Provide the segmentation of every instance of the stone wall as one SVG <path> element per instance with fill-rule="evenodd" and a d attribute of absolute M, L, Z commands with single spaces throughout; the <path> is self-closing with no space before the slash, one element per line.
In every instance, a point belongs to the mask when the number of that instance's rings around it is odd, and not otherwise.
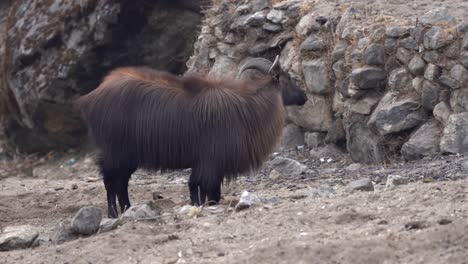
<path fill-rule="evenodd" d="M 160 0 L 156 1 L 104 0 L 100 1 L 90 0 L 73 1 L 57 0 L 27 0 L 25 1 L 2 1 L 1 24 L 6 33 L 1 35 L 4 50 L 0 54 L 1 63 L 0 82 L 0 106 L 6 136 L 10 145 L 22 151 L 31 152 L 64 149 L 80 145 L 86 136 L 85 128 L 71 104 L 77 96 L 89 92 L 96 87 L 107 71 L 115 67 L 133 65 L 145 65 L 181 74 L 186 68 L 185 63 L 192 52 L 193 43 L 196 39 L 202 15 L 200 11 L 200 1 L 179 0 L 175 1 Z"/>
<path fill-rule="evenodd" d="M 310 142 L 315 146 L 325 143 L 341 145 L 348 151 L 352 159 L 358 162 L 379 163 L 401 154 L 407 159 L 415 159 L 430 155 L 468 152 L 468 34 L 468 24 L 451 17 L 447 10 L 442 8 L 431 11 L 412 21 L 382 15 L 353 7 L 326 13 L 315 10 L 309 1 L 276 1 L 254 0 L 250 1 L 218 1 L 206 15 L 194 54 L 188 62 L 189 72 L 206 73 L 214 77 L 234 75 L 240 62 L 248 56 L 260 56 L 272 60 L 276 54 L 280 54 L 281 67 L 304 87 L 310 100 L 303 107 L 287 107 L 290 124 L 285 130 L 285 142 Z"/>

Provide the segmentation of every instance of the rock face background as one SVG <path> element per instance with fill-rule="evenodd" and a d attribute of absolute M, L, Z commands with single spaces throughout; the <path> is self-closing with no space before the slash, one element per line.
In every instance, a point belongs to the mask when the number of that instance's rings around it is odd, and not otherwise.
<path fill-rule="evenodd" d="M 468 63 L 468 23 L 455 20 L 444 7 L 433 10 L 414 20 L 390 17 L 353 7 L 343 8 L 321 13 L 314 9 L 314 1 L 258 1 L 221 1 L 209 11 L 203 23 L 202 32 L 195 46 L 195 53 L 188 62 L 189 70 L 219 76 L 236 73 L 238 62 L 250 56 L 260 56 L 272 60 L 276 54 L 280 54 L 280 64 L 307 92 L 310 100 L 303 107 L 288 107 L 289 123 L 284 132 L 283 149 L 297 142 L 314 142 L 306 145 L 317 146 L 324 143 L 340 145 L 347 150 L 353 160 L 366 163 L 379 163 L 401 154 L 408 160 L 444 153 L 468 153 L 466 126 L 468 122 L 464 113 L 468 110 Z"/>
<path fill-rule="evenodd" d="M 288 124 L 284 131 L 283 149 L 293 148 L 302 143 L 312 148 L 332 143 L 346 150 L 355 162 L 379 163 L 400 154 L 407 159 L 416 159 L 431 155 L 468 152 L 468 32 L 468 22 L 458 21 L 444 8 L 435 9 L 417 18 L 397 18 L 343 4 L 319 10 L 313 1 L 224 0 L 212 1 L 213 5 L 200 14 L 201 1 L 96 1 L 86 0 L 75 3 L 66 1 L 26 1 L 4 4 L 10 8 L 8 14 L 0 13 L 0 23 L 7 33 L 1 43 L 0 99 L 6 132 L 9 143 L 26 151 L 35 151 L 53 148 L 74 146 L 81 142 L 86 131 L 70 106 L 70 101 L 78 95 L 94 89 L 107 70 L 117 66 L 141 64 L 178 73 L 189 72 L 203 73 L 215 78 L 236 74 L 240 62 L 249 57 L 264 57 L 272 60 L 279 54 L 281 67 L 307 91 L 310 100 L 302 107 L 288 107 Z"/>
<path fill-rule="evenodd" d="M 4 33 L 0 40 L 2 44 L 0 84 L 3 122 L 5 126 L 5 133 L 10 143 L 21 150 L 29 152 L 66 148 L 78 145 L 86 134 L 83 124 L 71 106 L 71 101 L 78 95 L 86 93 L 95 88 L 108 70 L 115 67 L 130 65 L 145 65 L 181 74 L 186 69 L 185 62 L 192 53 L 192 48 L 202 16 L 200 12 L 200 1 L 150 1 L 106 0 L 100 1 L 28 0 L 26 1 L 2 1 L 1 23 Z"/>

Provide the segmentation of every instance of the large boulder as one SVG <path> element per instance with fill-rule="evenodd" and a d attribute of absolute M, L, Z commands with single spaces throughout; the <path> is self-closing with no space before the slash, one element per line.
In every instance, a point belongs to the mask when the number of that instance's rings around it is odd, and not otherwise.
<path fill-rule="evenodd" d="M 117 66 L 144 65 L 177 73 L 185 71 L 185 60 L 190 56 L 198 25 L 201 20 L 201 14 L 185 1 L 177 1 L 165 7 L 165 1 L 154 1 L 150 3 L 138 1 L 94 1 L 90 0 L 76 1 L 66 1 L 26 0 L 13 2 L 8 17 L 10 22 L 6 39 L 4 82 L 8 84 L 7 90 L 11 93 L 13 110 L 6 128 L 8 140 L 21 150 L 31 152 L 47 150 L 51 148 L 62 149 L 79 144 L 86 133 L 83 124 L 71 105 L 76 96 L 90 91 L 95 88 L 106 72 Z"/>
<path fill-rule="evenodd" d="M 373 127 L 381 136 L 402 131 L 413 128 L 422 123 L 426 118 L 426 114 L 419 102 L 418 98 L 406 95 L 400 98 L 398 97 L 396 93 L 390 92 L 383 97 L 370 117 L 368 123 L 369 127 Z"/>
<path fill-rule="evenodd" d="M 441 152 L 446 153 L 454 153 L 452 154 L 461 153 L 468 153 L 468 112 L 463 112 L 465 113 L 452 114 L 449 118 L 443 132 L 443 134 L 440 145 Z"/>
<path fill-rule="evenodd" d="M 442 133 L 442 129 L 439 122 L 435 120 L 431 120 L 424 124 L 412 134 L 410 138 L 402 147 L 401 152 L 404 157 L 408 160 L 419 159 L 425 156 L 430 156 L 435 154 L 439 152 L 439 147 L 440 137 Z"/>
<path fill-rule="evenodd" d="M 288 118 L 294 122 L 297 125 L 311 131 L 323 132 L 327 132 L 330 128 L 333 122 L 331 104 L 327 100 L 327 99 L 321 96 L 315 96 L 309 95 L 309 100 L 302 106 L 288 106 L 287 109 Z"/>

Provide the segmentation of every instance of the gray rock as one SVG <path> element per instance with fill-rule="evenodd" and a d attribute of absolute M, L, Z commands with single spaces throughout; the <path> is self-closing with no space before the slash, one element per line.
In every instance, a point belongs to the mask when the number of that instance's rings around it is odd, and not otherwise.
<path fill-rule="evenodd" d="M 386 38 L 384 42 L 385 52 L 390 54 L 391 52 L 392 54 L 397 45 L 397 40 L 393 38 Z"/>
<path fill-rule="evenodd" d="M 419 47 L 417 41 L 412 37 L 409 37 L 399 40 L 399 46 L 406 49 L 414 51 L 418 50 Z"/>
<path fill-rule="evenodd" d="M 460 59 L 460 61 L 463 65 L 463 66 L 468 68 L 468 51 L 465 51 L 461 53 L 460 57 L 459 61 Z"/>
<path fill-rule="evenodd" d="M 76 215 L 73 218 L 71 222 L 71 227 L 74 232 L 85 235 L 90 235 L 98 231 L 100 223 L 102 219 L 102 211 L 100 208 L 89 206 L 80 209 Z"/>
<path fill-rule="evenodd" d="M 441 152 L 446 153 L 454 153 L 452 154 L 461 153 L 468 153 L 468 112 L 463 112 L 465 113 L 452 114 L 449 118 L 446 126 L 445 126 L 443 134 L 440 145 Z"/>
<path fill-rule="evenodd" d="M 410 73 L 404 68 L 398 68 L 391 71 L 388 77 L 388 88 L 392 91 L 410 91 L 412 87 L 412 77 Z"/>
<path fill-rule="evenodd" d="M 243 192 L 238 203 L 235 207 L 235 210 L 238 211 L 249 208 L 253 206 L 261 204 L 262 202 L 258 196 L 256 194 L 248 192 L 249 191 L 243 191 Z"/>
<path fill-rule="evenodd" d="M 343 59 L 341 59 L 339 60 L 333 64 L 332 69 L 335 76 L 336 80 L 342 80 L 346 78 L 348 72 L 346 68 L 345 63 Z"/>
<path fill-rule="evenodd" d="M 277 180 L 278 179 L 282 176 L 281 173 L 276 170 L 274 170 L 274 169 L 270 171 L 269 175 L 269 179 L 273 180 Z"/>
<path fill-rule="evenodd" d="M 453 112 L 457 113 L 464 112 L 468 111 L 468 88 L 463 88 L 465 89 L 458 89 L 452 92 L 452 94 L 450 98 L 450 105 Z"/>
<path fill-rule="evenodd" d="M 295 28 L 296 33 L 299 37 L 303 37 L 309 34 L 313 23 L 314 21 L 314 17 L 313 13 L 309 13 L 301 18 Z"/>
<path fill-rule="evenodd" d="M 284 11 L 275 9 L 272 9 L 268 14 L 266 18 L 267 18 L 267 20 L 272 22 L 278 24 L 282 23 L 285 18 Z"/>
<path fill-rule="evenodd" d="M 375 67 L 364 67 L 362 68 L 354 69 L 351 74 L 351 78 L 356 87 L 360 89 L 370 89 L 374 88 L 379 87 L 386 77 L 385 73 L 382 69 Z"/>
<path fill-rule="evenodd" d="M 3 231 L 0 235 L 0 251 L 7 251 L 17 249 L 22 249 L 30 247 L 33 243 L 35 239 L 39 236 L 38 228 L 28 225 L 21 225 L 19 226 L 9 226 L 5 227 Z"/>
<path fill-rule="evenodd" d="M 325 133 L 315 132 L 306 132 L 304 135 L 304 140 L 306 145 L 311 148 L 315 148 L 320 146 L 323 145 L 326 134 Z"/>
<path fill-rule="evenodd" d="M 350 34 L 348 33 L 352 33 L 353 23 L 356 19 L 359 19 L 362 13 L 361 11 L 354 7 L 350 7 L 343 13 L 339 22 L 336 28 L 336 32 L 337 36 L 343 39 L 347 39 L 347 38 Z"/>
<path fill-rule="evenodd" d="M 398 98 L 397 94 L 389 91 L 381 100 L 368 121 L 368 126 L 376 128 L 376 129 L 381 136 L 402 131 L 413 128 L 420 124 L 427 118 L 423 108 L 420 106 L 419 99 L 408 95 L 401 98 Z"/>
<path fill-rule="evenodd" d="M 261 27 L 265 30 L 271 32 L 278 32 L 282 30 L 282 26 L 278 24 L 276 24 L 269 22 L 267 22 Z"/>
<path fill-rule="evenodd" d="M 437 105 L 440 101 L 440 97 L 442 88 L 437 84 L 426 80 L 426 81 L 423 82 L 421 94 L 421 102 L 423 107 L 428 110 L 433 110 L 436 104 Z"/>
<path fill-rule="evenodd" d="M 449 117 L 452 113 L 450 106 L 445 102 L 443 101 L 439 103 L 434 107 L 433 112 L 434 118 L 444 125 L 445 127 L 446 125 Z"/>
<path fill-rule="evenodd" d="M 439 82 L 443 85 L 452 89 L 458 89 L 461 87 L 461 83 L 458 81 L 454 79 L 450 76 L 450 73 L 442 73 L 439 78 Z"/>
<path fill-rule="evenodd" d="M 468 70 L 465 69 L 465 67 L 459 64 L 456 64 L 450 71 L 450 76 L 455 80 L 461 83 L 467 83 L 468 81 Z"/>
<path fill-rule="evenodd" d="M 268 44 L 269 43 L 259 43 L 254 46 L 248 49 L 250 50 L 248 51 L 250 55 L 255 56 L 259 55 L 259 54 L 263 53 L 271 48 Z"/>
<path fill-rule="evenodd" d="M 419 22 L 420 22 L 424 24 L 432 25 L 443 24 L 441 25 L 450 24 L 454 25 L 457 23 L 456 22 L 455 18 L 451 15 L 449 10 L 445 7 L 441 7 L 434 9 L 427 12 L 419 18 Z"/>
<path fill-rule="evenodd" d="M 300 129 L 299 127 L 298 127 L 294 124 L 289 124 L 283 128 L 283 132 L 281 145 L 281 149 L 290 149 L 298 147 L 296 146 L 304 145 L 304 135 Z"/>
<path fill-rule="evenodd" d="M 340 150 L 334 145 L 326 145 L 311 149 L 309 153 L 310 158 L 319 160 L 322 158 L 338 157 L 342 155 Z"/>
<path fill-rule="evenodd" d="M 464 37 L 462 41 L 461 48 L 461 49 L 466 50 L 468 49 L 468 33 L 467 31 L 464 35 Z"/>
<path fill-rule="evenodd" d="M 448 47 L 447 48 L 445 53 L 447 57 L 448 58 L 452 59 L 456 59 L 460 56 L 461 50 L 461 45 L 459 41 L 456 41 L 453 43 Z"/>
<path fill-rule="evenodd" d="M 415 55 L 410 61 L 408 65 L 408 67 L 412 74 L 416 75 L 420 75 L 424 73 L 424 71 L 426 64 L 424 60 L 419 55 Z"/>
<path fill-rule="evenodd" d="M 309 91 L 320 94 L 325 94 L 330 92 L 331 88 L 328 68 L 326 62 L 322 59 L 315 59 L 317 60 L 305 61 L 302 62 L 302 69 L 306 85 Z"/>
<path fill-rule="evenodd" d="M 346 168 L 346 170 L 351 171 L 356 171 L 360 170 L 363 166 L 361 164 L 357 163 L 353 163 L 349 165 Z"/>
<path fill-rule="evenodd" d="M 266 15 L 264 11 L 259 11 L 247 17 L 243 23 L 247 26 L 254 26 L 254 27 L 258 26 L 262 26 L 266 21 Z"/>
<path fill-rule="evenodd" d="M 388 175 L 386 182 L 386 188 L 392 188 L 399 185 L 403 185 L 407 183 L 409 181 L 404 177 L 399 175 L 395 175 L 391 174 L 393 175 Z"/>
<path fill-rule="evenodd" d="M 153 218 L 159 216 L 161 213 L 161 209 L 156 207 L 156 208 L 151 207 L 150 204 L 144 204 L 142 205 L 135 205 L 126 210 L 124 214 L 122 214 L 121 219 L 122 221 L 126 221 L 138 219 Z"/>
<path fill-rule="evenodd" d="M 442 129 L 438 121 L 434 120 L 430 120 L 424 124 L 412 134 L 409 140 L 402 145 L 401 152 L 405 159 L 410 160 L 420 159 L 426 156 L 430 156 L 435 154 L 439 152 L 439 147 L 440 137 L 442 133 Z"/>
<path fill-rule="evenodd" d="M 420 76 L 416 77 L 412 80 L 412 85 L 413 89 L 419 93 L 420 94 L 422 93 L 422 89 L 424 80 L 424 78 Z"/>
<path fill-rule="evenodd" d="M 370 192 L 374 191 L 374 186 L 370 178 L 364 178 L 363 179 L 355 180 L 350 182 L 347 186 L 347 190 L 351 192 L 358 191 L 370 191 Z"/>
<path fill-rule="evenodd" d="M 60 244 L 64 242 L 73 240 L 78 238 L 80 236 L 74 232 L 71 227 L 71 222 L 70 220 L 66 220 L 57 224 L 52 230 L 51 235 L 51 241 L 57 244 Z"/>
<path fill-rule="evenodd" d="M 376 43 L 369 45 L 366 49 L 364 53 L 364 59 L 367 65 L 383 65 L 385 61 L 385 47 L 381 44 L 374 44 Z"/>
<path fill-rule="evenodd" d="M 325 184 L 321 185 L 317 188 L 315 188 L 311 190 L 312 194 L 311 193 L 312 197 L 330 197 L 336 194 L 336 191 L 330 185 Z"/>
<path fill-rule="evenodd" d="M 424 38 L 424 46 L 428 49 L 438 49 L 446 45 L 449 41 L 449 37 L 446 31 L 445 32 L 443 28 L 437 26 L 433 26 L 430 30 L 425 33 Z"/>
<path fill-rule="evenodd" d="M 238 17 L 234 19 L 234 20 L 231 24 L 229 28 L 232 30 L 238 30 L 242 29 L 246 27 L 246 21 L 250 15 L 242 15 Z"/>
<path fill-rule="evenodd" d="M 357 44 L 357 49 L 362 50 L 363 50 L 369 45 L 370 41 L 369 37 L 362 37 L 364 38 L 360 38 Z"/>
<path fill-rule="evenodd" d="M 287 112 L 288 118 L 291 120 L 297 125 L 309 131 L 318 131 L 325 132 L 329 130 L 333 121 L 332 115 L 331 104 L 324 97 L 318 96 L 309 96 L 309 100 L 305 104 L 304 106 L 287 106 Z"/>
<path fill-rule="evenodd" d="M 432 51 L 427 51 L 423 53 L 423 58 L 425 61 L 430 63 L 437 64 L 440 62 L 441 55 L 436 51 L 434 50 L 430 50 Z"/>
<path fill-rule="evenodd" d="M 344 41 L 339 41 L 335 46 L 332 52 L 332 57 L 334 62 L 344 58 L 345 57 L 345 53 L 348 46 L 346 42 Z"/>
<path fill-rule="evenodd" d="M 384 156 L 384 150 L 382 147 L 382 138 L 380 137 L 370 130 L 365 121 L 362 117 L 356 116 L 357 117 L 352 116 L 351 118 L 345 120 L 346 142 L 347 150 L 351 158 L 354 162 L 358 162 L 372 164 L 379 164 L 383 160 Z"/>
<path fill-rule="evenodd" d="M 321 51 L 325 49 L 326 48 L 326 44 L 324 40 L 321 38 L 315 35 L 309 35 L 311 36 L 307 37 L 301 45 L 300 48 L 304 51 Z"/>
<path fill-rule="evenodd" d="M 424 78 L 430 81 L 435 81 L 439 75 L 440 73 L 440 68 L 437 66 L 431 63 L 429 63 L 426 68 L 426 69 L 424 73 Z"/>
<path fill-rule="evenodd" d="M 401 47 L 399 48 L 398 48 L 395 56 L 396 56 L 399 61 L 406 65 L 408 64 L 412 56 L 412 53 L 407 49 Z"/>
<path fill-rule="evenodd" d="M 281 69 L 286 72 L 290 70 L 294 61 L 297 59 L 297 53 L 292 41 L 288 42 L 287 42 L 280 54 L 279 61 Z"/>
<path fill-rule="evenodd" d="M 299 175 L 303 173 L 307 170 L 307 166 L 306 166 L 295 160 L 277 156 L 279 157 L 275 157 L 271 162 L 270 160 L 270 165 L 282 175 L 289 177 L 290 176 Z"/>
<path fill-rule="evenodd" d="M 353 112 L 364 115 L 369 115 L 376 104 L 380 101 L 381 97 L 381 95 L 377 93 L 369 93 L 371 94 L 367 95 L 360 99 L 355 102 L 351 103 L 350 110 Z"/>
<path fill-rule="evenodd" d="M 255 12 L 269 8 L 271 8 L 271 5 L 269 0 L 253 0 L 249 1 L 249 5 L 250 3 L 252 7 L 252 11 Z"/>
<path fill-rule="evenodd" d="M 460 22 L 457 26 L 457 32 L 460 33 L 467 33 L 468 31 L 468 22 L 464 21 Z"/>
<path fill-rule="evenodd" d="M 110 231 L 116 228 L 121 223 L 120 219 L 116 218 L 116 219 L 107 218 L 103 218 L 100 223 L 99 227 L 99 231 L 102 233 Z"/>
<path fill-rule="evenodd" d="M 391 27 L 387 27 L 386 30 L 385 35 L 390 38 L 402 38 L 407 36 L 411 33 L 410 32 L 408 27 L 392 26 Z"/>
<path fill-rule="evenodd" d="M 346 133 L 343 124 L 343 120 L 340 118 L 338 118 L 333 121 L 332 127 L 329 130 L 324 140 L 325 143 L 330 144 L 339 144 L 346 141 Z"/>

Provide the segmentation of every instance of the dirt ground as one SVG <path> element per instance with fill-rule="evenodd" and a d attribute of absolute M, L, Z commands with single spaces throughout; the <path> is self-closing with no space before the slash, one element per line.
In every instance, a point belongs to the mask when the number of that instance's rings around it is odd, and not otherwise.
<path fill-rule="evenodd" d="M 259 174 L 242 177 L 224 188 L 224 198 L 216 211 L 192 218 L 180 213 L 180 208 L 188 203 L 187 172 L 156 175 L 138 170 L 129 184 L 132 204 L 142 204 L 152 200 L 152 193 L 158 191 L 168 202 L 159 204 L 164 209 L 161 218 L 127 223 L 112 231 L 78 239 L 60 244 L 47 243 L 31 249 L 0 252 L 0 263 L 468 263 L 468 156 L 447 156 L 406 163 L 396 162 L 383 166 L 369 166 L 353 164 L 344 156 L 334 155 L 330 164 L 310 157 L 301 159 L 305 151 L 286 154 L 306 163 L 310 169 L 305 175 L 269 177 L 267 165 Z M 92 157 L 74 152 L 36 165 L 32 177 L 27 175 L 8 177 L 0 180 L 0 227 L 28 224 L 41 228 L 44 236 L 62 220 L 72 217 L 82 207 L 88 205 L 98 206 L 106 212 L 105 190 L 93 164 Z M 236 213 L 230 205 L 235 203 L 244 189 L 252 192 L 265 200 L 263 204 Z M 373 178 L 375 190 L 371 192 L 349 192 L 346 186 L 350 181 L 365 177 Z M 410 183 L 387 188 L 384 183 L 389 174 L 397 174 L 408 179 Z"/>

